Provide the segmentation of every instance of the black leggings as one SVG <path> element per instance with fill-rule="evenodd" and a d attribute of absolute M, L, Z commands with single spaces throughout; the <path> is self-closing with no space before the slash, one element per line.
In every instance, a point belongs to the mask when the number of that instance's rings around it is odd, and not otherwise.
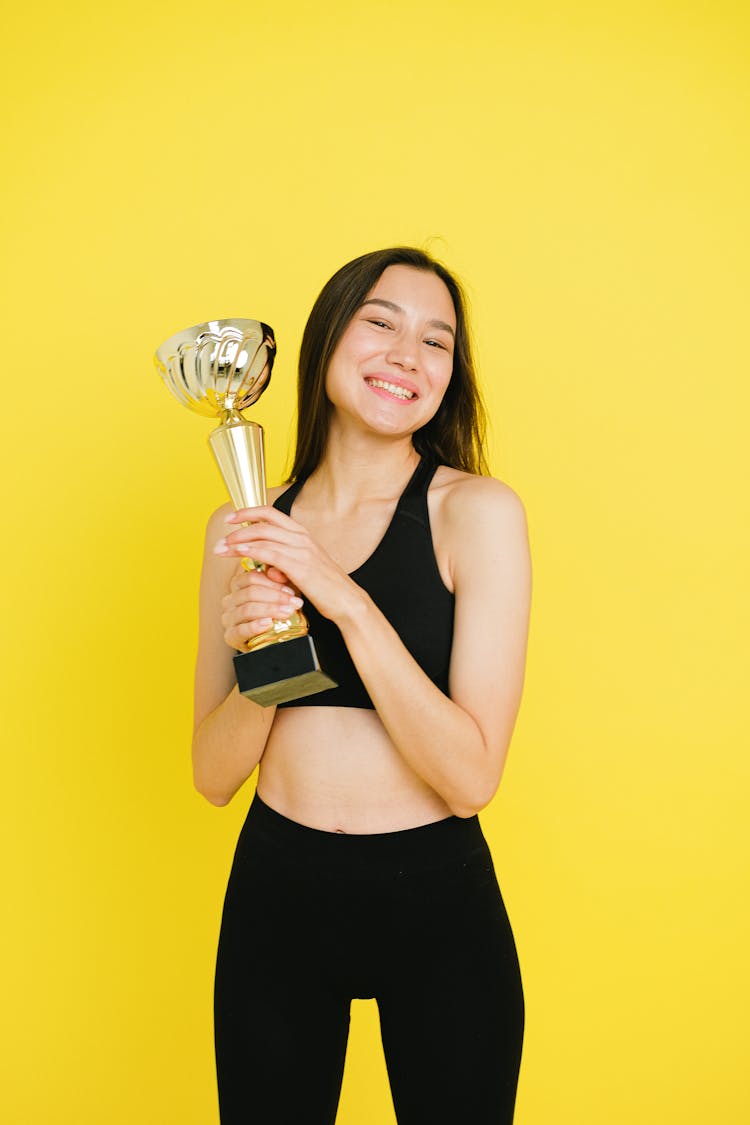
<path fill-rule="evenodd" d="M 340 1093 L 352 998 L 376 998 L 390 1086 L 399 1125 L 491 1125 L 510 1125 L 513 1119 L 524 1026 L 524 1000 L 516 946 L 478 817 L 450 818 L 412 829 L 367 835 L 331 833 L 300 825 L 271 809 L 255 795 L 239 839 L 226 896 L 218 952 L 215 995 L 215 1035 L 221 1125 L 334 1125 Z"/>

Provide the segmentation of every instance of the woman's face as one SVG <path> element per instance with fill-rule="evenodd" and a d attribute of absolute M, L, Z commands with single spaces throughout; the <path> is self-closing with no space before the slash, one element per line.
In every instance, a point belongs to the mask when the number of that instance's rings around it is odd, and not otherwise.
<path fill-rule="evenodd" d="M 338 411 L 381 433 L 412 433 L 427 423 L 436 413 L 451 377 L 456 326 L 456 315 L 451 296 L 443 281 L 434 273 L 403 265 L 394 265 L 386 269 L 346 328 L 330 360 L 326 378 L 326 394 Z"/>

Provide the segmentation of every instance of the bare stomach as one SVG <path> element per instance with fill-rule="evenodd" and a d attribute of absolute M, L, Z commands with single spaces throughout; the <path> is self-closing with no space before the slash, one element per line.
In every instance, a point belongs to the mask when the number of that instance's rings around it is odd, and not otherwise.
<path fill-rule="evenodd" d="M 385 832 L 421 826 L 453 815 L 444 800 L 412 771 L 397 752 L 376 713 L 368 709 L 328 707 L 301 707 L 277 710 L 259 768 L 257 791 L 263 802 L 290 819 L 313 828 L 355 834 Z"/>

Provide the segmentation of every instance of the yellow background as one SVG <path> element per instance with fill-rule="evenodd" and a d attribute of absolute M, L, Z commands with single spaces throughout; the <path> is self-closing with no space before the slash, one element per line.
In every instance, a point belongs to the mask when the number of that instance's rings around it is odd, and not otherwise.
<path fill-rule="evenodd" d="M 402 241 L 426 245 L 467 280 L 492 420 L 492 470 L 522 495 L 530 521 L 535 583 L 526 691 L 502 788 L 483 818 L 519 947 L 527 1001 L 527 1028 L 516 1115 L 518 1125 L 745 1123 L 750 1116 L 746 1063 L 748 993 L 747 810 L 748 461 L 748 29 L 747 7 L 732 2 L 632 3 L 329 3 L 51 3 L 17 4 L 3 31 L 6 171 L 2 365 L 3 596 L 2 1011 L 0 1118 L 11 1125 L 209 1125 L 216 1122 L 211 1023 L 213 960 L 225 880 L 252 786 L 222 811 L 192 792 L 188 752 L 197 575 L 205 516 L 224 496 L 204 441 L 211 424 L 178 407 L 156 378 L 151 352 L 171 332 L 211 316 L 250 315 L 273 324 L 281 348 L 272 383 L 255 416 L 267 427 L 270 481 L 280 481 L 289 450 L 296 353 L 305 316 L 326 277 L 357 253 Z M 388 1125 L 393 1119 L 373 1002 L 356 1002 L 338 1125 Z"/>

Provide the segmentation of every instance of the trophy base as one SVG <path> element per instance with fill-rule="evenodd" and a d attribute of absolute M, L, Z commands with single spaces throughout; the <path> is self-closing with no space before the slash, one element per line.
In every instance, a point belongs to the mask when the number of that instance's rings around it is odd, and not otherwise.
<path fill-rule="evenodd" d="M 271 706 L 300 698 L 339 686 L 321 670 L 312 639 L 309 634 L 285 641 L 281 641 L 250 652 L 237 654 L 233 659 L 239 690 L 242 695 L 263 707 Z"/>

